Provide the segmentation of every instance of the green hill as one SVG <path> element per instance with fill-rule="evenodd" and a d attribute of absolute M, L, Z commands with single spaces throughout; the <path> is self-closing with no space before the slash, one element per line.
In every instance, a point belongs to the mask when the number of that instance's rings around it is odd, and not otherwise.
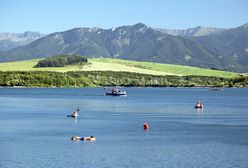
<path fill-rule="evenodd" d="M 200 76 L 207 76 L 224 77 L 229 78 L 236 77 L 239 75 L 236 73 L 231 72 L 216 70 L 206 69 L 194 67 L 178 65 L 168 64 L 157 63 L 147 62 L 130 61 L 126 60 L 116 59 L 102 58 L 98 58 L 96 59 L 91 59 L 92 62 L 111 63 L 112 63 L 134 67 L 151 70 L 161 72 L 168 74 L 180 76 L 189 76 L 193 75 Z"/>
<path fill-rule="evenodd" d="M 205 69 L 193 67 L 177 65 L 146 62 L 131 61 L 118 59 L 102 58 L 97 58 L 93 59 L 89 59 L 87 65 L 82 66 L 78 65 L 74 65 L 63 67 L 56 67 L 34 68 L 34 67 L 40 59 L 36 59 L 23 61 L 12 62 L 0 63 L 0 71 L 38 71 L 36 70 L 43 71 L 54 71 L 58 72 L 77 71 L 113 71 L 132 72 L 144 74 L 155 75 L 167 75 L 186 76 L 190 76 L 194 75 L 199 76 L 207 76 L 222 77 L 229 78 L 238 77 L 239 74 L 231 72 L 222 71 L 216 70 Z"/>

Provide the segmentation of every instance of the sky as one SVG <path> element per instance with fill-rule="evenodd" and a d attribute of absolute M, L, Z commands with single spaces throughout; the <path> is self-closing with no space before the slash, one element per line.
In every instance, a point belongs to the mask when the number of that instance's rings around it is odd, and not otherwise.
<path fill-rule="evenodd" d="M 239 26 L 248 22 L 248 0 L 0 0 L 0 32 L 7 32 L 20 33 L 26 31 L 36 31 L 47 34 L 49 33 L 63 31 L 77 27 L 99 27 L 107 29 L 124 25 L 132 25 L 140 22 L 152 27 L 174 29 L 181 29 L 190 28 L 198 26 L 203 26 L 225 28 L 231 28 Z"/>

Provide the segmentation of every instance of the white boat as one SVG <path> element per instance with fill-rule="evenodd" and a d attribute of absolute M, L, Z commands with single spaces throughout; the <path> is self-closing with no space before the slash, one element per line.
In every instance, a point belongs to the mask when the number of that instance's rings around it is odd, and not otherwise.
<path fill-rule="evenodd" d="M 105 89 L 105 95 L 109 95 L 116 96 L 126 95 L 127 94 L 125 90 L 123 88 L 119 87 L 108 87 L 103 89 Z"/>

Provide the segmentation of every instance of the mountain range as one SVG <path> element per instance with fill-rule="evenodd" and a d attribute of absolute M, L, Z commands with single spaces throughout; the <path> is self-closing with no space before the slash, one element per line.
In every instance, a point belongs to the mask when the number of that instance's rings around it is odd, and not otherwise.
<path fill-rule="evenodd" d="M 4 32 L 6 33 L 0 33 L 0 51 L 5 51 L 21 46 L 28 44 L 40 38 L 45 36 L 45 34 L 40 34 L 42 33 L 36 32 L 27 31 L 23 33 L 10 33 Z"/>
<path fill-rule="evenodd" d="M 27 44 L 5 51 L 0 52 L 0 62 L 32 59 L 35 58 L 48 57 L 60 54 L 66 54 L 83 55 L 89 57 L 107 57 L 141 61 L 145 61 L 165 63 L 185 65 L 208 68 L 226 70 L 238 72 L 248 72 L 248 24 L 243 25 L 232 29 L 224 29 L 200 27 L 183 30 L 172 30 L 149 27 L 142 23 L 128 26 L 123 26 L 111 29 L 93 28 L 76 28 L 62 32 L 57 32 L 41 37 Z"/>

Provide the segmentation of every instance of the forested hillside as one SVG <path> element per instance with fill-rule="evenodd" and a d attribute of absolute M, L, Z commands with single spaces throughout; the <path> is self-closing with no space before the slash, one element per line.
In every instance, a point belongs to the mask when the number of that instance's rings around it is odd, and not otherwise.
<path fill-rule="evenodd" d="M 111 85 L 130 86 L 151 86 L 156 87 L 160 86 L 163 87 L 235 87 L 248 87 L 248 77 L 242 77 L 229 79 L 227 78 L 212 77 L 194 76 L 159 76 L 140 74 L 136 73 L 122 72 L 115 72 L 111 71 L 101 72 L 94 71 L 90 72 L 68 72 L 64 73 L 58 72 L 52 72 L 30 71 L 28 72 L 0 72 L 0 86 L 7 86 L 11 87 L 15 86 L 36 87 L 94 87 Z"/>

